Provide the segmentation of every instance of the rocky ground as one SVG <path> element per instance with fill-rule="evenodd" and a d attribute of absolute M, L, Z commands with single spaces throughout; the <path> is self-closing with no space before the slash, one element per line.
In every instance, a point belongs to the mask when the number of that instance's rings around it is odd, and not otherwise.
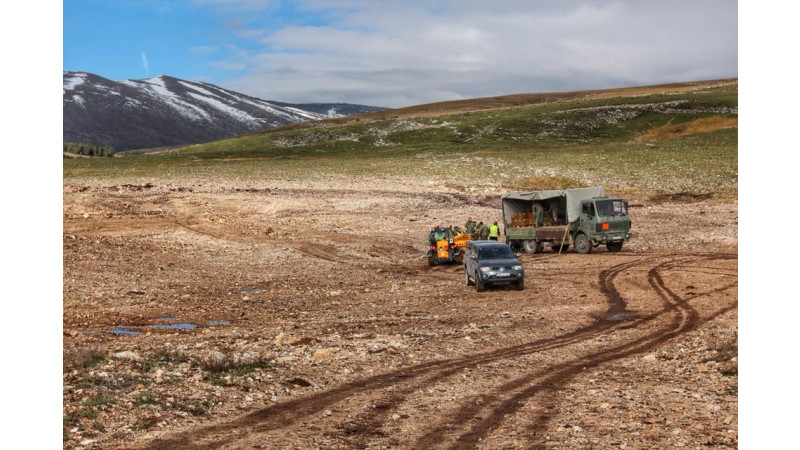
<path fill-rule="evenodd" d="M 713 199 L 632 203 L 633 240 L 615 255 L 600 249 L 589 255 L 546 253 L 522 256 L 527 278 L 525 291 L 497 288 L 480 294 L 466 285 L 458 266 L 429 266 L 424 258 L 428 230 L 435 224 L 463 224 L 468 217 L 491 222 L 500 218 L 499 192 L 467 194 L 412 183 L 346 182 L 285 183 L 175 182 L 155 179 L 124 183 L 111 181 L 67 182 L 64 186 L 64 369 L 63 382 L 64 446 L 68 448 L 177 448 L 188 447 L 265 448 L 531 448 L 734 448 L 738 447 L 737 204 Z"/>

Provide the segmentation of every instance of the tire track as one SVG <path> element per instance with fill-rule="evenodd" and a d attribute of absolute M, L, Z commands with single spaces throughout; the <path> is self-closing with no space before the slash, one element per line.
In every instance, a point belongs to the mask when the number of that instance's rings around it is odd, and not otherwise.
<path fill-rule="evenodd" d="M 264 433 L 292 426 L 302 419 L 307 418 L 332 405 L 353 399 L 359 395 L 390 391 L 378 400 L 379 412 L 368 419 L 357 418 L 339 426 L 343 433 L 353 435 L 356 440 L 370 439 L 365 433 L 374 432 L 387 418 L 389 411 L 423 386 L 446 379 L 464 369 L 502 360 L 576 344 L 614 328 L 630 328 L 625 321 L 633 315 L 627 308 L 627 304 L 613 282 L 619 274 L 664 256 L 656 256 L 619 264 L 600 272 L 600 290 L 608 299 L 609 307 L 604 317 L 596 319 L 592 324 L 566 334 L 509 347 L 464 358 L 429 362 L 352 382 L 322 393 L 301 398 L 263 409 L 231 421 L 188 432 L 159 438 L 149 444 L 148 448 L 213 448 L 234 443 L 253 433 Z M 575 371 L 588 364 L 598 364 L 637 352 L 642 345 L 656 345 L 670 337 L 665 333 L 681 324 L 677 322 L 664 329 L 663 337 L 655 340 L 649 337 L 639 339 L 619 348 L 605 351 L 599 357 L 575 361 L 557 367 L 555 374 L 544 378 L 545 385 L 557 382 L 560 378 L 573 376 Z M 492 415 L 479 426 L 465 434 L 457 442 L 461 444 L 474 442 L 473 438 L 491 430 L 506 413 Z M 516 409 L 494 396 L 486 399 L 487 406 L 500 404 L 498 411 Z M 522 398 L 530 397 L 540 390 L 543 384 L 540 382 L 516 395 Z M 639 323 L 655 320 L 663 312 L 639 319 Z M 665 311 L 675 309 L 675 305 L 667 305 Z M 422 444 L 432 442 L 432 438 L 424 438 Z M 538 372 L 532 379 L 546 375 Z M 472 412 L 465 409 L 462 415 Z M 669 263 L 663 263 L 652 270 Z"/>
<path fill-rule="evenodd" d="M 164 449 L 186 447 L 199 448 L 214 448 L 236 438 L 236 434 L 243 434 L 242 429 L 252 429 L 258 432 L 264 432 L 286 427 L 291 425 L 297 420 L 315 413 L 329 406 L 359 394 L 372 392 L 408 382 L 432 372 L 432 379 L 423 379 L 423 384 L 447 377 L 467 367 L 571 344 L 579 342 L 618 325 L 620 322 L 609 320 L 597 320 L 591 325 L 560 336 L 548 338 L 456 360 L 434 361 L 356 381 L 322 393 L 294 400 L 257 411 L 237 420 L 174 436 L 155 439 L 147 448 Z M 602 289 L 608 298 L 609 311 L 625 310 L 624 301 L 613 285 L 613 280 L 618 274 L 635 266 L 644 264 L 652 258 L 648 258 L 640 261 L 631 261 L 619 264 L 601 272 L 600 276 Z M 404 393 L 410 393 L 417 389 L 417 383 L 392 396 L 388 401 L 393 404 L 399 401 Z M 225 436 L 226 433 L 234 436 Z"/>
<path fill-rule="evenodd" d="M 491 394 L 467 399 L 446 424 L 437 426 L 414 444 L 414 448 L 434 448 L 452 435 L 456 424 L 469 424 L 471 419 L 478 417 L 485 418 L 474 424 L 457 436 L 451 448 L 473 448 L 484 437 L 493 431 L 507 415 L 514 414 L 536 395 L 543 394 L 542 403 L 546 405 L 538 409 L 546 411 L 555 405 L 555 396 L 548 393 L 563 388 L 575 376 L 590 368 L 619 359 L 646 352 L 681 334 L 696 328 L 702 321 L 694 308 L 667 287 L 660 272 L 681 265 L 684 260 L 661 263 L 648 271 L 648 281 L 664 304 L 662 311 L 644 318 L 645 322 L 653 320 L 665 312 L 674 312 L 669 324 L 652 333 L 621 345 L 570 361 L 505 383 Z M 541 413 L 533 428 L 533 438 L 544 431 L 550 417 Z M 726 290 L 737 284 L 733 284 L 694 296 L 707 295 Z M 735 302 L 704 321 L 711 320 L 717 316 L 736 307 Z M 720 256 L 709 256 L 701 259 L 716 259 Z M 614 291 L 614 285 L 605 287 Z M 544 444 L 533 442 L 538 447 Z"/>

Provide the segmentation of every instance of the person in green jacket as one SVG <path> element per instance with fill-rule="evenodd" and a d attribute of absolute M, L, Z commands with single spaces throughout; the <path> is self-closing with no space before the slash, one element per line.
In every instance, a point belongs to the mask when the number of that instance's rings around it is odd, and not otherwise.
<path fill-rule="evenodd" d="M 499 237 L 499 227 L 497 222 L 495 221 L 491 227 L 489 229 L 489 233 L 488 237 L 490 241 L 491 240 L 497 241 Z"/>
<path fill-rule="evenodd" d="M 476 223 L 470 218 L 469 217 L 467 221 L 465 224 L 464 228 L 467 233 L 471 234 L 475 233 L 476 229 Z"/>
<path fill-rule="evenodd" d="M 477 233 L 480 240 L 484 240 L 488 239 L 489 233 L 490 231 L 488 227 L 481 221 L 478 225 L 477 229 Z"/>

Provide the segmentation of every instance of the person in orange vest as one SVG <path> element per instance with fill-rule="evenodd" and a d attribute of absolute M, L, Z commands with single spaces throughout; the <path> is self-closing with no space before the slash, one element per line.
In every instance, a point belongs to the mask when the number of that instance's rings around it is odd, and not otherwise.
<path fill-rule="evenodd" d="M 499 237 L 499 227 L 497 222 L 495 221 L 491 227 L 489 229 L 489 240 L 492 240 L 497 241 Z"/>

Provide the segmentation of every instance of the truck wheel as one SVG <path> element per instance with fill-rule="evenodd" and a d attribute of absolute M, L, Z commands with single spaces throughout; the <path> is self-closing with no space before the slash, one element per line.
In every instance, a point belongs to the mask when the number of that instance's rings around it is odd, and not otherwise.
<path fill-rule="evenodd" d="M 437 265 L 436 257 L 431 257 L 427 259 L 429 260 L 428 261 L 430 266 L 434 266 Z"/>
<path fill-rule="evenodd" d="M 485 285 L 482 281 L 476 271 L 475 277 L 475 281 L 476 291 L 479 292 L 484 292 L 486 289 Z"/>
<path fill-rule="evenodd" d="M 520 291 L 523 290 L 524 290 L 524 279 L 520 279 L 515 285 L 515 289 Z"/>
<path fill-rule="evenodd" d="M 470 286 L 474 284 L 473 280 L 472 282 L 468 274 L 468 272 L 465 267 L 465 282 L 467 286 Z"/>
<path fill-rule="evenodd" d="M 541 252 L 541 243 L 537 241 L 533 240 L 527 240 L 523 241 L 523 248 L 526 253 L 531 253 L 535 254 Z"/>
<path fill-rule="evenodd" d="M 580 232 L 575 238 L 574 243 L 575 249 L 578 253 L 583 254 L 589 254 L 592 250 L 592 243 L 586 235 Z"/>
<path fill-rule="evenodd" d="M 617 252 L 621 250 L 623 246 L 623 242 L 621 241 L 619 242 L 611 242 L 607 243 L 607 250 L 610 252 Z"/>

